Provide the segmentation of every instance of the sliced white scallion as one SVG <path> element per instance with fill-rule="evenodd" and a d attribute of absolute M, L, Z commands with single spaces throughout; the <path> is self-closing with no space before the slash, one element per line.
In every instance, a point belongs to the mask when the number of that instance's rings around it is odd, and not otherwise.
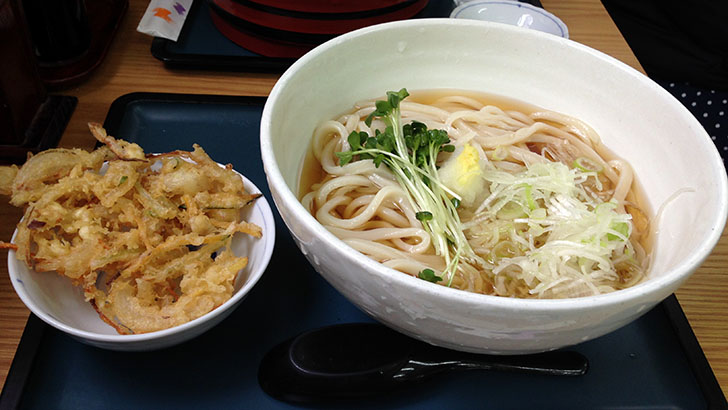
<path fill-rule="evenodd" d="M 491 248 L 491 259 L 494 264 L 493 274 L 521 280 L 528 285 L 532 294 L 571 292 L 605 292 L 601 279 L 608 278 L 616 281 L 619 277 L 615 264 L 619 261 L 631 261 L 635 252 L 629 240 L 632 229 L 631 215 L 619 212 L 616 202 L 601 202 L 586 191 L 581 185 L 596 172 L 593 166 L 581 161 L 582 167 L 571 168 L 561 163 L 543 163 L 533 164 L 522 172 L 513 174 L 492 167 L 484 171 L 485 178 L 490 184 L 490 196 L 467 225 L 467 235 L 478 237 L 481 244 L 498 244 Z M 507 242 L 503 242 L 504 234 L 488 227 L 493 225 L 502 227 L 508 226 Z M 551 295 L 548 297 L 572 295 Z"/>

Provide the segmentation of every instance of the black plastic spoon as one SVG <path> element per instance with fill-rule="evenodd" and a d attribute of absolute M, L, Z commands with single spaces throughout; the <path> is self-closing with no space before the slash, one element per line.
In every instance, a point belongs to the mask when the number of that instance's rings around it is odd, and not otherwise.
<path fill-rule="evenodd" d="M 573 351 L 558 351 L 526 355 L 486 355 L 460 352 L 430 345 L 408 337 L 379 324 L 371 323 L 353 323 L 326 327 L 310 331 L 281 343 L 269 351 L 260 363 L 258 377 L 260 385 L 267 394 L 281 401 L 304 403 L 369 396 L 388 392 L 426 379 L 433 375 L 447 371 L 477 369 L 512 371 L 560 376 L 582 376 L 587 370 L 589 361 L 582 355 Z"/>

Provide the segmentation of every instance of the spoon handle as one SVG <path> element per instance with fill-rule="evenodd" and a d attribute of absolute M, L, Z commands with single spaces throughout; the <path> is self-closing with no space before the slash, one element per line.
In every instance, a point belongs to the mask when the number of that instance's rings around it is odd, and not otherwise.
<path fill-rule="evenodd" d="M 411 358 L 406 365 L 402 366 L 396 377 L 414 380 L 426 378 L 438 373 L 455 370 L 486 370 L 509 371 L 557 376 L 579 376 L 585 374 L 588 369 L 588 360 L 578 352 L 572 351 L 558 351 L 524 355 L 510 355 L 506 356 L 463 353 L 448 351 L 435 347 L 429 347 L 423 351 L 418 352 L 415 358 Z"/>

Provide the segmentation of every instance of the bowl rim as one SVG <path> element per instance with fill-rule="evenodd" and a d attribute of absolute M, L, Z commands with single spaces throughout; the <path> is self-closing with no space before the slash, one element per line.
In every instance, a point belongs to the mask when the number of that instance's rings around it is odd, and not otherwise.
<path fill-rule="evenodd" d="M 263 230 L 264 251 L 262 257 L 258 259 L 259 266 L 250 272 L 248 279 L 232 297 L 213 310 L 195 319 L 177 326 L 153 332 L 126 335 L 122 334 L 102 334 L 79 329 L 64 323 L 50 315 L 38 306 L 24 287 L 18 284 L 19 280 L 17 272 L 13 266 L 14 263 L 26 264 L 17 259 L 13 250 L 8 251 L 8 269 L 10 281 L 17 295 L 31 312 L 48 324 L 72 336 L 97 343 L 126 345 L 149 341 L 171 338 L 177 335 L 197 327 L 226 313 L 242 300 L 258 282 L 266 270 L 271 259 L 275 244 L 275 222 L 271 208 L 265 196 L 261 195 L 255 202 L 252 209 L 258 209 L 266 223 Z M 251 193 L 262 193 L 255 184 L 242 174 L 237 173 L 242 177 L 246 190 Z M 14 242 L 17 232 L 16 228 L 10 242 Z"/>
<path fill-rule="evenodd" d="M 656 295 L 662 298 L 669 296 L 663 290 L 678 286 L 692 274 L 709 255 L 719 240 L 728 218 L 728 178 L 720 155 L 714 146 L 711 152 L 710 168 L 715 171 L 722 168 L 724 172 L 714 172 L 720 176 L 716 186 L 718 206 L 723 211 L 714 216 L 715 228 L 699 242 L 697 251 L 679 262 L 671 269 L 665 271 L 658 277 L 649 279 L 629 288 L 605 294 L 567 299 L 533 299 L 511 298 L 467 292 L 427 282 L 384 266 L 351 248 L 326 229 L 306 210 L 286 183 L 277 165 L 271 139 L 271 116 L 288 83 L 293 80 L 300 69 L 323 54 L 347 41 L 379 31 L 438 26 L 462 26 L 505 31 L 514 36 L 530 37 L 535 41 L 553 42 L 581 53 L 585 53 L 617 68 L 664 96 L 678 110 L 689 111 L 667 91 L 645 75 L 623 62 L 600 51 L 575 41 L 535 30 L 526 30 L 506 24 L 467 19 L 427 18 L 384 23 L 359 29 L 334 38 L 316 47 L 297 60 L 283 73 L 270 92 L 262 112 L 260 136 L 261 155 L 269 185 L 278 195 L 283 206 L 287 207 L 297 221 L 309 229 L 327 246 L 332 248 L 349 262 L 362 266 L 367 271 L 390 283 L 407 286 L 414 292 L 437 295 L 441 298 L 469 306 L 486 307 L 535 312 L 547 310 L 554 312 L 571 310 L 578 306 L 584 308 L 601 308 L 608 306 L 628 304 L 635 301 L 643 301 L 647 295 Z M 711 138 L 691 113 L 689 117 L 712 145 Z"/>

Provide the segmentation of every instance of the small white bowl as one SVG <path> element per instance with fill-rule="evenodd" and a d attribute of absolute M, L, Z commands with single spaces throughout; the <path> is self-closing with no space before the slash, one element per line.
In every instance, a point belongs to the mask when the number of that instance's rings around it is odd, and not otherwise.
<path fill-rule="evenodd" d="M 84 343 L 105 349 L 123 351 L 145 351 L 158 349 L 178 344 L 198 336 L 220 322 L 236 309 L 240 303 L 262 276 L 271 258 L 275 241 L 275 224 L 271 209 L 264 196 L 260 196 L 253 205 L 243 211 L 243 218 L 262 227 L 263 237 L 259 239 L 242 234 L 235 234 L 231 247 L 236 255 L 249 257 L 248 265 L 237 276 L 232 297 L 222 305 L 207 314 L 184 324 L 164 330 L 141 334 L 122 335 L 102 320 L 92 306 L 84 300 L 82 289 L 73 285 L 69 279 L 52 272 L 39 273 L 29 269 L 25 262 L 16 259 L 14 251 L 10 251 L 8 257 L 8 267 L 10 279 L 17 294 L 31 312 L 48 324 Z M 246 190 L 251 193 L 262 192 L 250 181 L 242 175 Z"/>
<path fill-rule="evenodd" d="M 303 253 L 319 273 L 354 304 L 378 320 L 406 334 L 440 346 L 483 353 L 526 353 L 553 349 L 590 340 L 630 323 L 675 291 L 703 262 L 720 238 L 728 212 L 728 181 L 722 160 L 709 135 L 689 111 L 657 83 L 627 65 L 603 53 L 567 39 L 537 31 L 482 21 L 444 18 L 408 20 L 369 27 L 346 34 L 321 45 L 297 60 L 280 78 L 267 99 L 261 122 L 261 145 L 262 159 L 272 196 L 283 219 Z M 356 102 L 405 87 L 409 90 L 460 89 L 505 96 L 579 118 L 594 127 L 606 146 L 631 163 L 654 213 L 667 202 L 657 222 L 652 264 L 647 280 L 630 288 L 598 296 L 556 300 L 531 300 L 475 294 L 432 284 L 386 267 L 351 248 L 322 226 L 298 201 L 298 177 L 315 128 L 322 121 L 338 117 Z M 693 190 L 676 196 L 685 187 Z"/>
<path fill-rule="evenodd" d="M 559 36 L 565 38 L 569 37 L 567 26 L 557 17 L 542 8 L 537 7 L 527 3 L 509 0 L 483 0 L 479 1 L 468 1 L 456 7 L 450 14 L 450 18 L 470 19 L 507 24 L 519 27 L 536 30 Z"/>

